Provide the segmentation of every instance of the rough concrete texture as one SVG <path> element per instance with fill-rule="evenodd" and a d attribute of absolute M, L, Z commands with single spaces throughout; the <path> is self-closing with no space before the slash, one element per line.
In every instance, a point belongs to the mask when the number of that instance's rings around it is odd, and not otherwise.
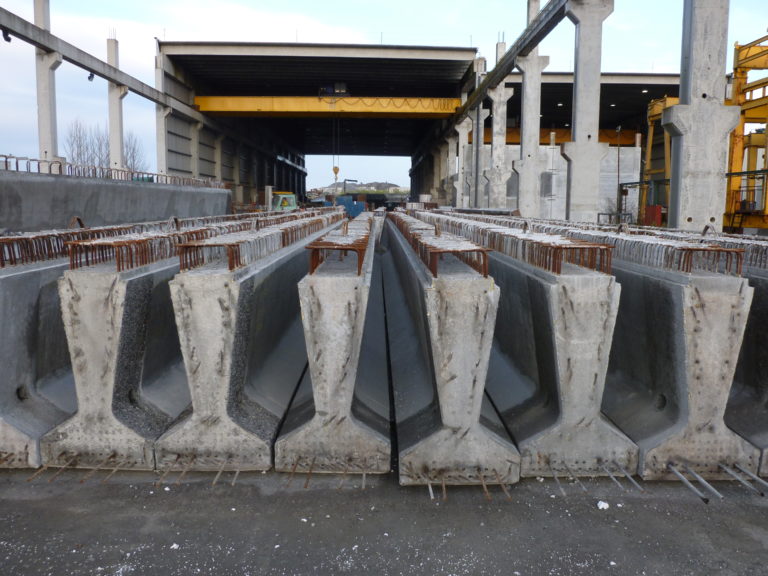
<path fill-rule="evenodd" d="M 613 272 L 623 289 L 612 347 L 603 405 L 603 412 L 639 445 L 640 451 L 639 474 L 646 479 L 676 479 L 667 469 L 668 464 L 687 464 L 703 476 L 710 478 L 726 478 L 718 464 L 732 465 L 737 463 L 753 472 L 758 470 L 760 451 L 725 426 L 724 415 L 744 332 L 753 292 L 744 278 L 705 273 L 687 274 L 656 269 L 614 260 Z"/>
<path fill-rule="evenodd" d="M 400 484 L 487 484 L 512 483 L 519 480 L 519 453 L 501 426 L 494 425 L 499 419 L 487 405 L 484 390 L 500 290 L 490 277 L 484 278 L 449 254 L 440 262 L 438 278 L 433 278 L 394 226 L 388 225 L 388 245 L 397 272 L 405 306 L 400 305 L 413 317 L 410 322 L 401 317 L 388 319 L 396 410 Z M 387 312 L 394 311 L 398 304 L 387 288 Z M 418 374 L 409 374 L 412 365 Z"/>
<path fill-rule="evenodd" d="M 188 466 L 200 470 L 266 470 L 272 466 L 271 446 L 297 384 L 306 365 L 306 351 L 295 341 L 302 336 L 297 330 L 299 313 L 296 285 L 309 268 L 306 244 L 325 232 L 321 232 L 245 268 L 232 272 L 222 268 L 205 268 L 180 274 L 171 283 L 173 302 L 192 399 L 193 411 L 189 417 L 178 422 L 154 443 L 157 467 Z"/>
<path fill-rule="evenodd" d="M 670 184 L 669 226 L 686 230 L 699 231 L 709 224 L 722 229 L 724 174 L 728 156 L 729 142 L 728 136 L 738 123 L 740 110 L 737 106 L 725 106 L 726 78 L 724 74 L 726 65 L 729 1 L 705 2 L 698 0 L 685 0 L 684 5 L 680 93 L 680 103 L 663 111 L 662 124 L 672 137 L 672 156 L 675 160 L 672 165 Z"/>
<path fill-rule="evenodd" d="M 521 476 L 567 475 L 570 471 L 578 475 L 606 475 L 603 465 L 616 472 L 613 461 L 632 471 L 637 465 L 637 446 L 600 413 L 611 343 L 619 301 L 620 288 L 611 276 L 568 265 L 559 276 L 498 254 L 490 257 L 490 272 L 500 287 L 502 296 L 496 327 L 496 340 L 487 387 L 488 392 L 521 451 Z"/>
<path fill-rule="evenodd" d="M 60 310 L 59 298 L 56 282 L 68 265 L 64 260 L 0 269 L 0 388 L 0 467 L 35 467 L 40 465 L 39 440 L 47 432 L 62 422 L 74 412 L 75 395 L 73 378 Z"/>
<path fill-rule="evenodd" d="M 600 105 L 600 82 L 602 43 L 602 22 L 613 12 L 613 0 L 574 0 L 566 3 L 566 15 L 576 26 L 572 121 L 572 141 L 562 145 L 562 154 L 568 162 L 567 199 L 566 218 L 570 220 L 593 222 L 597 220 L 600 164 L 609 146 L 598 142 Z"/>
<path fill-rule="evenodd" d="M 314 475 L 307 489 L 295 479 L 290 485 L 286 474 L 241 474 L 232 487 L 233 473 L 223 475 L 217 485 L 211 486 L 214 474 L 190 473 L 176 486 L 173 475 L 162 489 L 154 486 L 155 476 L 146 472 L 119 473 L 102 485 L 103 472 L 81 485 L 82 472 L 66 471 L 50 484 L 51 472 L 28 484 L 26 471 L 0 472 L 0 551 L 6 576 L 94 575 L 115 576 L 187 576 L 195 574 L 293 576 L 312 574 L 337 574 L 397 576 L 502 574 L 512 576 L 692 576 L 710 575 L 753 576 L 764 574 L 768 558 L 767 501 L 734 482 L 715 484 L 726 500 L 706 505 L 679 483 L 645 484 L 646 494 L 635 491 L 625 482 L 626 492 L 607 479 L 582 481 L 588 492 L 566 483 L 564 497 L 553 480 L 526 480 L 509 489 L 509 501 L 499 487 L 488 488 L 492 499 L 486 500 L 480 487 L 448 488 L 446 502 L 437 489 L 431 501 L 427 489 L 398 487 L 394 476 L 368 477 L 364 491 L 360 479 L 346 481 L 340 490 L 338 477 Z"/>
<path fill-rule="evenodd" d="M 372 278 L 377 233 L 374 229 L 369 236 L 361 273 L 357 275 L 357 258 L 347 257 L 341 260 L 338 253 L 331 252 L 315 272 L 300 281 L 299 290 L 312 393 L 312 410 L 302 410 L 304 417 L 288 423 L 275 444 L 275 469 L 279 471 L 354 473 L 386 473 L 390 467 L 390 446 L 389 437 L 367 423 L 362 412 L 353 415 L 352 409 Z M 374 227 L 382 226 L 381 218 L 375 218 Z"/>
<path fill-rule="evenodd" d="M 153 378 L 179 360 L 178 340 L 173 322 L 165 322 L 167 333 L 162 341 L 156 340 L 160 327 L 151 317 L 171 306 L 167 283 L 178 270 L 178 262 L 167 260 L 125 272 L 115 272 L 112 263 L 90 268 L 66 271 L 59 281 L 62 312 L 77 390 L 78 410 L 74 416 L 47 434 L 41 441 L 42 464 L 58 466 L 97 467 L 108 461 L 125 468 L 154 469 L 152 443 L 172 421 L 173 417 L 151 402 L 143 392 L 143 386 L 165 388 L 179 383 L 172 378 Z M 169 396 L 178 398 L 178 392 L 164 391 Z M 186 396 L 181 403 L 189 403 Z"/>
<path fill-rule="evenodd" d="M 174 216 L 179 218 L 228 213 L 230 200 L 230 190 L 178 186 L 150 183 L 125 182 L 84 178 L 42 175 L 0 171 L 0 231 L 31 231 L 67 227 L 73 216 L 80 216 L 87 226 L 95 226 L 167 219 Z"/>
<path fill-rule="evenodd" d="M 760 476 L 768 476 L 768 356 L 765 352 L 766 334 L 768 327 L 768 271 L 752 269 L 745 272 L 754 291 L 752 303 L 749 313 L 729 400 L 725 414 L 725 422 L 729 427 L 761 450 L 762 455 L 759 470 Z"/>

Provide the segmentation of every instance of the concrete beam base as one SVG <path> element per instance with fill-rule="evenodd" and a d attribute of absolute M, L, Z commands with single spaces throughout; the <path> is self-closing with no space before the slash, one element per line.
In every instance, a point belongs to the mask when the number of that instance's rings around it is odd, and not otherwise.
<path fill-rule="evenodd" d="M 377 232 L 375 228 L 382 224 L 377 217 L 369 237 L 361 274 L 357 275 L 358 263 L 351 255 L 341 260 L 334 254 L 330 255 L 313 274 L 307 276 L 298 284 L 312 392 L 312 403 L 297 405 L 303 417 L 290 416 L 275 446 L 275 469 L 279 471 L 343 473 L 387 473 L 390 467 L 390 438 L 365 422 L 363 413 L 353 414 L 352 410 L 363 336 L 368 309 Z"/>
<path fill-rule="evenodd" d="M 446 484 L 504 484 L 518 482 L 520 474 L 520 456 L 489 403 L 484 391 L 500 289 L 488 278 L 483 278 L 453 256 L 446 255 L 440 264 L 439 278 L 433 278 L 395 227 L 388 224 L 387 245 L 389 249 L 388 277 L 385 281 L 388 313 L 393 311 L 388 320 L 399 451 L 399 476 L 401 485 Z"/>
<path fill-rule="evenodd" d="M 37 467 L 41 464 L 39 442 L 43 435 L 72 415 L 76 405 L 74 383 L 62 320 L 56 281 L 68 266 L 65 260 L 55 261 L 0 269 L 0 367 L 0 467 Z"/>
<path fill-rule="evenodd" d="M 745 273 L 754 292 L 734 379 L 725 415 L 726 425 L 759 449 L 761 453 L 759 475 L 768 477 L 768 358 L 765 353 L 766 331 L 768 327 L 768 271 L 752 269 Z"/>
<path fill-rule="evenodd" d="M 600 162 L 608 154 L 609 144 L 597 142 L 597 134 L 595 133 L 590 140 L 582 142 L 567 142 L 562 145 L 562 155 L 568 163 L 568 189 L 566 211 L 566 219 L 576 222 L 597 222 L 597 218 L 600 184 Z"/>
<path fill-rule="evenodd" d="M 197 470 L 269 470 L 272 465 L 272 443 L 306 365 L 306 350 L 295 341 L 301 338 L 296 284 L 306 273 L 309 260 L 305 245 L 325 232 L 320 232 L 255 264 L 232 272 L 219 268 L 194 270 L 178 275 L 171 283 L 173 302 L 193 405 L 192 414 L 169 429 L 155 444 L 155 455 L 158 468 L 166 468 L 181 460 Z"/>
<path fill-rule="evenodd" d="M 622 296 L 612 349 L 603 408 L 604 413 L 638 444 L 640 451 L 639 474 L 646 479 L 677 480 L 667 469 L 668 464 L 686 464 L 703 476 L 712 479 L 729 478 L 719 467 L 721 463 L 731 466 L 736 463 L 756 473 L 760 458 L 760 451 L 727 427 L 724 416 L 753 293 L 746 279 L 714 274 L 689 274 L 660 270 L 614 260 L 613 271 L 622 288 Z"/>
<path fill-rule="evenodd" d="M 55 466 L 98 467 L 108 458 L 123 468 L 154 469 L 152 444 L 189 402 L 185 378 L 179 380 L 170 376 L 180 360 L 178 340 L 172 318 L 162 316 L 172 311 L 167 283 L 179 269 L 178 262 L 163 261 L 152 265 L 125 272 L 114 272 L 111 264 L 65 272 L 59 281 L 62 311 L 78 397 L 78 411 L 73 417 L 50 432 L 41 440 L 42 463 Z M 150 388 L 156 400 L 166 404 L 167 413 L 151 400 Z"/>
<path fill-rule="evenodd" d="M 490 259 L 490 272 L 501 288 L 502 296 L 487 387 L 490 396 L 521 450 L 521 476 L 550 476 L 554 473 L 596 476 L 607 474 L 602 465 L 615 470 L 611 463 L 615 462 L 629 470 L 637 467 L 638 447 L 600 413 L 600 409 L 619 299 L 620 287 L 611 276 L 568 265 L 560 276 L 494 253 Z"/>

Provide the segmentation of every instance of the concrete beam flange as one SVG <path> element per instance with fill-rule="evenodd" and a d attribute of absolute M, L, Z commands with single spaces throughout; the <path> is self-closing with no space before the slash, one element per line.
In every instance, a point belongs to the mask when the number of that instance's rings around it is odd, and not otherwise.
<path fill-rule="evenodd" d="M 421 485 L 429 483 L 462 484 L 504 484 L 518 482 L 520 475 L 520 455 L 490 406 L 484 391 L 500 291 L 491 277 L 485 279 L 450 254 L 440 262 L 440 276 L 434 279 L 395 227 L 390 224 L 387 229 L 387 244 L 390 250 L 389 278 L 385 281 L 393 383 L 395 398 L 399 452 L 399 480 L 402 485 Z"/>
<path fill-rule="evenodd" d="M 178 338 L 173 321 L 168 282 L 179 269 L 178 262 L 165 261 L 123 272 L 115 272 L 112 264 L 66 271 L 59 281 L 62 313 L 73 368 L 79 408 L 74 416 L 47 434 L 41 441 L 42 463 L 56 466 L 99 467 L 108 459 L 124 468 L 154 469 L 152 443 L 189 404 L 186 380 L 179 368 L 181 360 Z"/>
<path fill-rule="evenodd" d="M 557 275 L 499 254 L 492 254 L 489 261 L 490 273 L 503 290 L 487 387 L 493 402 L 517 443 L 521 453 L 521 476 L 528 477 L 572 472 L 577 475 L 606 475 L 603 465 L 610 468 L 613 461 L 628 469 L 637 468 L 638 447 L 600 413 L 611 343 L 619 301 L 620 288 L 612 276 L 573 266 L 566 266 L 562 274 Z"/>
<path fill-rule="evenodd" d="M 42 436 L 72 415 L 76 407 L 74 383 L 62 320 L 56 281 L 67 268 L 67 262 L 63 260 L 52 261 L 0 269 L 0 367 L 0 467 L 36 467 L 41 464 L 39 443 Z"/>
<path fill-rule="evenodd" d="M 667 469 L 668 463 L 684 462 L 703 476 L 710 479 L 729 478 L 719 465 L 736 463 L 753 472 L 757 471 L 761 452 L 727 427 L 724 415 L 754 291 L 744 278 L 704 273 L 687 274 L 650 268 L 614 259 L 613 272 L 622 287 L 622 295 L 610 359 L 603 410 L 640 448 L 639 474 L 646 479 L 677 479 Z"/>
<path fill-rule="evenodd" d="M 179 274 L 170 284 L 176 318 L 193 407 L 192 415 L 178 422 L 155 442 L 155 456 L 158 468 L 166 468 L 181 460 L 197 470 L 269 470 L 272 465 L 272 443 L 306 365 L 306 350 L 295 343 L 301 334 L 296 284 L 306 273 L 309 261 L 306 245 L 328 230 L 310 236 L 251 265 L 231 272 L 224 268 L 202 268 Z"/>
<path fill-rule="evenodd" d="M 766 331 L 768 327 L 768 270 L 750 269 L 744 272 L 754 290 L 753 297 L 731 391 L 725 414 L 726 425 L 759 449 L 762 452 L 758 475 L 768 476 L 768 357 L 765 353 Z"/>
<path fill-rule="evenodd" d="M 313 274 L 305 276 L 298 286 L 309 366 L 312 394 L 311 401 L 296 403 L 291 407 L 301 412 L 301 416 L 289 416 L 275 446 L 275 470 L 284 472 L 385 473 L 390 469 L 390 439 L 366 421 L 362 411 L 355 415 L 352 410 L 363 336 L 369 304 L 377 231 L 383 220 L 364 212 L 361 219 L 372 221 L 373 228 L 369 236 L 361 273 L 357 274 L 356 258 L 328 257 Z"/>

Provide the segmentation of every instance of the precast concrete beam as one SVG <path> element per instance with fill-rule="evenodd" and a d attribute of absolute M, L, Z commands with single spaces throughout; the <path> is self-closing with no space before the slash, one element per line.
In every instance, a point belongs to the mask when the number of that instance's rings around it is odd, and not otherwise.
<path fill-rule="evenodd" d="M 20 266 L 0 268 L 0 367 L 0 467 L 36 467 L 40 465 L 40 440 L 43 435 L 72 415 L 76 406 L 74 384 L 56 283 L 67 267 L 67 261 L 61 259 Z"/>
<path fill-rule="evenodd" d="M 562 274 L 555 274 L 501 254 L 493 253 L 489 262 L 490 273 L 502 291 L 486 390 L 521 451 L 521 476 L 581 475 L 598 476 L 607 474 L 606 468 L 616 470 L 614 462 L 627 469 L 636 469 L 639 448 L 600 412 L 611 344 L 619 301 L 620 287 L 612 276 L 566 264 Z"/>
<path fill-rule="evenodd" d="M 613 0 L 569 0 L 566 4 L 566 15 L 576 26 L 574 82 L 573 86 L 572 141 L 562 145 L 562 154 L 568 163 L 566 219 L 576 221 L 596 221 L 600 183 L 600 164 L 608 149 L 608 145 L 599 143 L 600 83 L 602 40 L 602 22 L 613 12 Z"/>
<path fill-rule="evenodd" d="M 189 396 L 171 304 L 168 282 L 179 269 L 178 261 L 165 260 L 124 272 L 114 272 L 114 263 L 66 271 L 59 281 L 62 313 L 74 376 L 78 402 L 76 414 L 43 437 L 41 447 L 43 464 L 56 466 L 99 467 L 108 462 L 128 469 L 154 469 L 153 442 L 189 405 Z"/>
<path fill-rule="evenodd" d="M 728 134 L 738 125 L 740 110 L 738 106 L 724 105 L 726 84 L 725 73 L 729 1 L 711 2 L 700 0 L 686 0 L 684 5 L 680 95 L 680 103 L 663 111 L 662 124 L 672 135 L 672 166 L 670 182 L 669 226 L 688 230 L 700 230 L 709 223 L 721 230 L 725 201 L 725 177 L 728 149 Z"/>
<path fill-rule="evenodd" d="M 361 234 L 366 244 L 364 254 L 339 258 L 332 252 L 314 271 L 302 279 L 298 286 L 309 366 L 311 395 L 300 390 L 275 445 L 275 470 L 280 471 L 311 473 L 386 473 L 390 470 L 389 407 L 387 401 L 379 418 L 370 413 L 372 406 L 365 406 L 365 389 L 377 386 L 386 390 L 386 380 L 380 377 L 364 382 L 358 381 L 362 343 L 367 324 L 377 235 L 383 219 L 374 217 L 372 213 L 364 213 L 349 224 L 348 237 Z M 345 236 L 329 235 L 321 243 L 342 243 Z M 383 348 L 379 354 L 387 354 Z"/>
<path fill-rule="evenodd" d="M 520 474 L 520 456 L 484 392 L 499 295 L 499 289 L 490 278 L 484 278 L 452 255 L 445 255 L 439 266 L 439 277 L 433 277 L 404 238 L 392 224 L 388 222 L 385 237 L 387 252 L 384 261 L 385 289 L 388 318 L 388 328 L 399 455 L 399 477 L 401 485 L 448 484 L 504 484 L 518 482 Z"/>
<path fill-rule="evenodd" d="M 725 414 L 726 425 L 759 449 L 761 453 L 759 475 L 768 477 L 768 357 L 765 353 L 766 331 L 768 327 L 768 271 L 752 268 L 744 272 L 754 290 L 752 303 L 749 313 L 729 400 Z"/>
<path fill-rule="evenodd" d="M 192 413 L 169 428 L 154 444 L 157 468 L 167 468 L 183 464 L 197 470 L 269 470 L 272 465 L 272 445 L 296 387 L 306 367 L 306 350 L 297 342 L 302 338 L 296 285 L 306 272 L 309 260 L 306 245 L 327 231 L 326 229 L 242 268 L 230 271 L 224 266 L 207 266 L 180 273 L 170 283 L 172 299 L 192 402 Z"/>
<path fill-rule="evenodd" d="M 487 208 L 507 209 L 507 183 L 512 173 L 512 169 L 506 163 L 507 102 L 514 92 L 513 88 L 507 88 L 504 84 L 500 84 L 488 92 L 493 104 L 492 115 L 491 167 L 483 171 L 483 175 L 489 186 Z"/>
<path fill-rule="evenodd" d="M 715 479 L 729 477 L 719 466 L 737 464 L 756 473 L 761 452 L 726 426 L 724 417 L 753 294 L 746 279 L 705 272 L 686 273 L 658 269 L 614 259 L 613 272 L 623 289 L 612 347 L 602 411 L 640 447 L 639 472 L 644 479 L 677 479 L 668 469 L 669 464 L 685 464 L 703 476 Z"/>

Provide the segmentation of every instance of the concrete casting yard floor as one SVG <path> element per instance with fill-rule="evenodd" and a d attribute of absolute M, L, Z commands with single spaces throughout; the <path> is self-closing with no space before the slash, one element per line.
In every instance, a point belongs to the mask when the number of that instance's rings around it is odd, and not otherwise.
<path fill-rule="evenodd" d="M 705 504 L 680 483 L 651 483 L 644 495 L 627 484 L 624 492 L 609 479 L 582 480 L 586 493 L 575 483 L 563 481 L 564 497 L 553 479 L 528 479 L 510 488 L 510 501 L 498 486 L 488 487 L 493 500 L 487 501 L 480 487 L 449 488 L 445 502 L 437 486 L 431 501 L 427 488 L 400 488 L 394 475 L 367 477 L 364 491 L 359 477 L 347 477 L 339 490 L 340 476 L 313 476 L 305 489 L 306 476 L 282 474 L 242 473 L 232 487 L 233 473 L 224 473 L 216 486 L 210 486 L 215 474 L 189 473 L 177 486 L 178 473 L 169 474 L 160 488 L 155 473 L 119 472 L 104 485 L 102 471 L 80 484 L 86 471 L 68 469 L 49 483 L 53 469 L 28 482 L 31 471 L 0 471 L 0 575 L 268 575 L 341 574 L 396 575 L 513 575 L 768 575 L 768 500 L 733 482 L 715 483 L 726 499 Z"/>

